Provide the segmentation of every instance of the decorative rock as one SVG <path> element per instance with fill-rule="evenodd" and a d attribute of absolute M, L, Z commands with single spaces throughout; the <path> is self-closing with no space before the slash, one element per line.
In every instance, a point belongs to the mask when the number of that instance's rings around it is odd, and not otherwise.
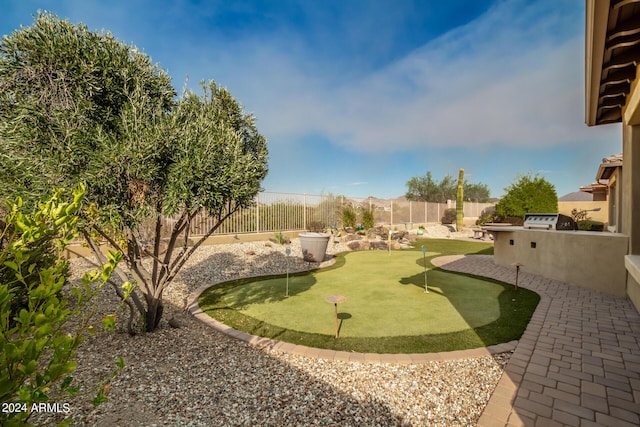
<path fill-rule="evenodd" d="M 168 323 L 172 328 L 177 329 L 182 327 L 182 324 L 174 317 L 172 317 L 168 322 Z"/>
<path fill-rule="evenodd" d="M 406 238 L 406 237 L 409 233 L 406 231 L 394 231 L 391 236 L 391 240 L 400 240 Z"/>
<path fill-rule="evenodd" d="M 343 239 L 346 243 L 347 242 L 358 240 L 363 240 L 363 236 L 358 234 L 352 233 L 353 234 L 348 234 L 343 237 Z"/>
<path fill-rule="evenodd" d="M 372 241 L 368 243 L 370 244 L 369 248 L 372 249 L 387 250 L 388 248 L 387 242 L 383 241 Z"/>
<path fill-rule="evenodd" d="M 347 244 L 347 245 L 349 249 L 354 251 L 361 250 L 369 250 L 370 248 L 370 242 L 366 241 L 352 241 Z"/>

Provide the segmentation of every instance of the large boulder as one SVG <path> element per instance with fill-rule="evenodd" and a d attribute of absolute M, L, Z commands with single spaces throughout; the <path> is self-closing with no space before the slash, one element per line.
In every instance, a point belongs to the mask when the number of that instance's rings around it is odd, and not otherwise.
<path fill-rule="evenodd" d="M 357 241 L 352 241 L 347 244 L 350 250 L 356 251 L 359 250 L 369 250 L 370 248 L 370 242 L 368 241 L 361 240 Z"/>
<path fill-rule="evenodd" d="M 344 236 L 343 239 L 345 242 L 349 242 L 359 240 L 363 240 L 364 238 L 364 236 L 355 233 L 351 233 Z"/>
<path fill-rule="evenodd" d="M 385 241 L 380 240 L 376 240 L 374 241 L 370 241 L 369 244 L 369 248 L 372 249 L 387 250 L 388 248 L 387 242 Z"/>

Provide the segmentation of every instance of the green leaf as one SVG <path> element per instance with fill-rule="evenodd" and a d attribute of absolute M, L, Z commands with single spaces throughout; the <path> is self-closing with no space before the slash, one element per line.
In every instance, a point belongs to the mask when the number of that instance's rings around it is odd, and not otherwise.
<path fill-rule="evenodd" d="M 34 324 L 37 326 L 41 326 L 48 321 L 47 317 L 43 314 L 41 313 L 37 313 L 34 319 Z"/>
<path fill-rule="evenodd" d="M 73 380 L 73 377 L 69 376 L 65 378 L 61 384 L 60 387 L 61 390 L 65 390 L 69 388 L 70 385 Z"/>
<path fill-rule="evenodd" d="M 18 265 L 16 262 L 12 261 L 6 261 L 5 260 L 4 265 L 17 272 L 19 269 Z"/>
<path fill-rule="evenodd" d="M 17 319 L 23 326 L 28 326 L 31 322 L 31 313 L 30 313 L 25 309 L 21 309 L 19 315 Z"/>
<path fill-rule="evenodd" d="M 64 374 L 72 372 L 77 368 L 78 363 L 75 361 L 71 361 L 66 363 L 65 363 L 62 368 L 61 373 Z"/>
<path fill-rule="evenodd" d="M 92 404 L 95 408 L 96 407 L 105 402 L 109 400 L 108 399 L 105 395 L 105 388 L 103 387 L 97 394 L 93 400 L 92 399 Z"/>
<path fill-rule="evenodd" d="M 35 372 L 37 368 L 37 364 L 36 360 L 30 360 L 26 365 L 22 365 L 19 369 L 22 373 L 26 375 L 30 375 Z"/>
<path fill-rule="evenodd" d="M 134 287 L 134 286 L 131 282 L 127 281 L 128 282 L 124 282 L 121 286 L 124 291 L 124 299 L 128 298 L 133 291 Z"/>
<path fill-rule="evenodd" d="M 115 314 L 111 314 L 104 317 L 102 321 L 103 327 L 106 331 L 113 331 L 115 328 L 116 319 L 116 315 Z"/>
<path fill-rule="evenodd" d="M 123 357 L 120 356 L 118 359 L 117 363 L 116 361 L 116 366 L 121 369 L 124 369 L 125 365 L 125 363 Z"/>
<path fill-rule="evenodd" d="M 21 351 L 17 349 L 19 348 L 14 344 L 12 343 L 5 343 L 3 347 L 4 352 L 7 359 L 18 359 L 20 356 Z"/>

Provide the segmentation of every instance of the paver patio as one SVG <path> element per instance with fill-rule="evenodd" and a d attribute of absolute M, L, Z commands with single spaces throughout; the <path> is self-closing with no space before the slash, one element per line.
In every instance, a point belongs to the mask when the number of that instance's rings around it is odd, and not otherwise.
<path fill-rule="evenodd" d="M 640 316 L 628 299 L 617 297 L 533 275 L 521 271 L 518 284 L 540 294 L 541 300 L 528 327 L 519 341 L 500 381 L 479 421 L 478 426 L 640 426 Z M 515 281 L 515 269 L 494 265 L 492 256 L 474 255 L 441 257 L 433 261 L 444 269 L 489 277 L 510 283 Z"/>

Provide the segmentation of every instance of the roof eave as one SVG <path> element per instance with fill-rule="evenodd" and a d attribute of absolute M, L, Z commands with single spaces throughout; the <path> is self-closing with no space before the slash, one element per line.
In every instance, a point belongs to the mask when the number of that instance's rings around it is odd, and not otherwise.
<path fill-rule="evenodd" d="M 585 59 L 585 100 L 586 102 L 585 121 L 588 126 L 598 125 L 597 116 L 600 88 L 603 64 L 605 43 L 607 28 L 609 18 L 610 0 L 586 0 Z"/>

